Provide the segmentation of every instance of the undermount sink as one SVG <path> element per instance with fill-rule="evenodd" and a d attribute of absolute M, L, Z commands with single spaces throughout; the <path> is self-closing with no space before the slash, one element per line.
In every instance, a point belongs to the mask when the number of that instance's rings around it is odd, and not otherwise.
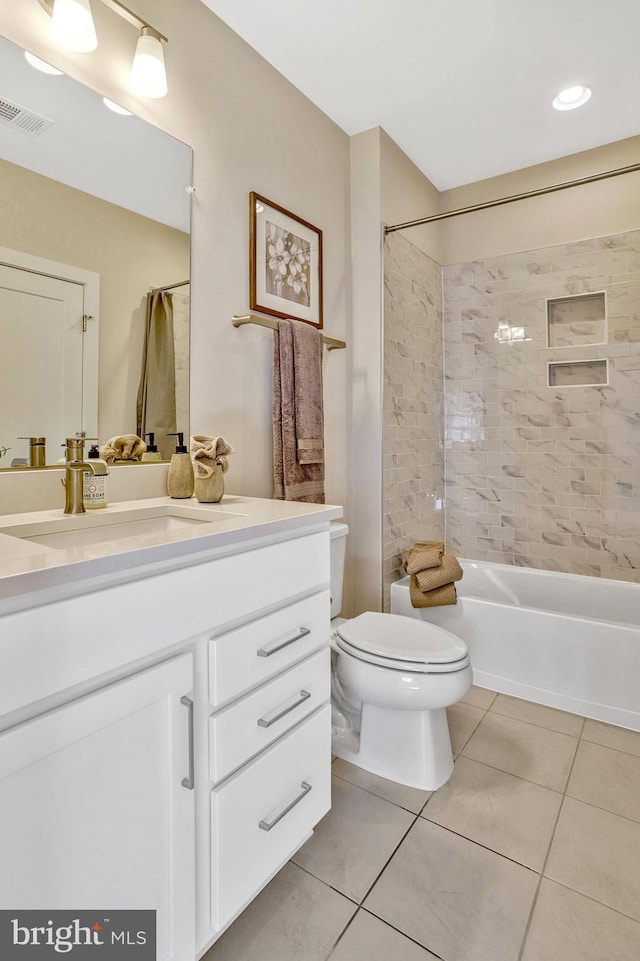
<path fill-rule="evenodd" d="M 54 519 L 49 518 L 24 524 L 0 528 L 0 533 L 54 548 L 66 548 L 100 543 L 145 535 L 199 529 L 203 534 L 213 525 L 220 524 L 245 515 L 207 508 L 168 505 L 134 509 L 109 513 L 105 511 L 93 511 L 78 515 L 67 515 Z"/>

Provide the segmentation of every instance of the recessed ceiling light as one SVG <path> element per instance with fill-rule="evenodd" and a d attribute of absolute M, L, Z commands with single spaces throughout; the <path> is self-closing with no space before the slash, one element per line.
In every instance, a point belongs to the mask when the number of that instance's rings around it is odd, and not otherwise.
<path fill-rule="evenodd" d="M 583 105 L 590 99 L 592 92 L 590 87 L 581 85 L 577 85 L 565 89 L 558 94 L 551 103 L 556 110 L 570 110 Z"/>
<path fill-rule="evenodd" d="M 105 105 L 113 112 L 123 116 L 132 116 L 132 113 L 123 107 L 109 99 L 103 96 L 103 101 Z"/>
<path fill-rule="evenodd" d="M 46 74 L 58 76 L 63 74 L 63 72 L 37 57 L 28 51 L 24 51 L 25 58 L 30 65 L 36 69 Z"/>

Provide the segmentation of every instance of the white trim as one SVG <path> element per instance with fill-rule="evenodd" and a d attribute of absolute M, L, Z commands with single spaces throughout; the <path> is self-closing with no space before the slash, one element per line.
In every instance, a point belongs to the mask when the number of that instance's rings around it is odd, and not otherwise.
<path fill-rule="evenodd" d="M 79 284 L 84 288 L 84 313 L 94 319 L 88 322 L 83 349 L 82 410 L 82 424 L 78 425 L 78 430 L 84 430 L 89 437 L 98 437 L 98 387 L 100 274 L 71 265 L 64 264 L 0 246 L 0 264 L 55 278 L 64 281 Z"/>

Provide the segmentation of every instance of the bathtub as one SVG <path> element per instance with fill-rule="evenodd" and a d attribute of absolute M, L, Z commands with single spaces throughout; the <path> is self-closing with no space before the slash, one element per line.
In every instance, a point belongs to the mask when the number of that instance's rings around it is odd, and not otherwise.
<path fill-rule="evenodd" d="M 579 575 L 566 574 L 463 559 L 464 578 L 458 584 L 458 604 L 446 607 L 419 609 L 411 607 L 407 577 L 391 586 L 391 611 L 432 622 L 464 638 L 469 648 L 476 685 L 635 730 L 640 730 L 640 585 Z"/>

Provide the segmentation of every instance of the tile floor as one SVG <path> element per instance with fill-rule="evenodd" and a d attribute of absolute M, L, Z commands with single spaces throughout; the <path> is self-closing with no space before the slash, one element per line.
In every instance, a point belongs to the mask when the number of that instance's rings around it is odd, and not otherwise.
<path fill-rule="evenodd" d="M 638 961 L 640 957 L 640 734 L 474 687 L 465 699 L 448 712 L 456 764 L 448 785 L 433 793 L 407 788 L 369 774 L 339 759 L 333 765 L 333 806 L 312 837 L 205 956 L 205 961 L 556 961 Z"/>

